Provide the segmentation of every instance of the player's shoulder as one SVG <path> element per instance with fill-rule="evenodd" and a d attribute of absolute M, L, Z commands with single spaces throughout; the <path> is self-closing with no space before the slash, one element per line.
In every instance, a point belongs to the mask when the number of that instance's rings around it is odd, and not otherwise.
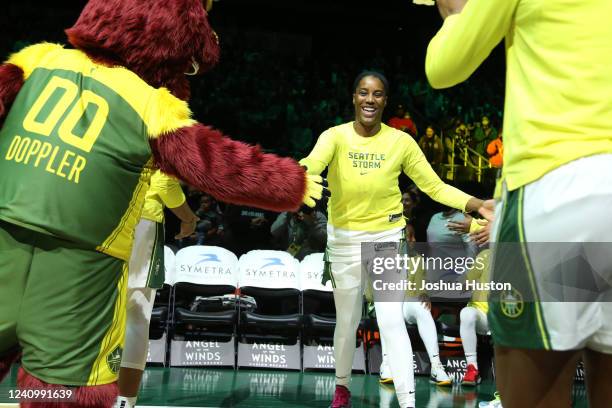
<path fill-rule="evenodd" d="M 392 139 L 393 142 L 403 144 L 403 145 L 416 144 L 412 136 L 405 132 L 390 126 L 383 123 L 381 125 L 382 129 L 381 130 L 386 137 Z"/>
<path fill-rule="evenodd" d="M 329 128 L 325 131 L 322 133 L 325 133 L 333 135 L 344 135 L 349 134 L 354 131 L 353 126 L 353 122 L 347 122 Z"/>
<path fill-rule="evenodd" d="M 349 122 L 331 127 L 322 132 L 319 139 L 325 140 L 329 142 L 335 142 L 343 139 L 349 137 L 353 129 L 352 122 Z"/>

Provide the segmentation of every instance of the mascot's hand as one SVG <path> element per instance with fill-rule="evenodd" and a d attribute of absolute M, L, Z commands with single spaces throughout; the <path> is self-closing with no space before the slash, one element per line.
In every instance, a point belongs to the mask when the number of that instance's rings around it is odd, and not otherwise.
<path fill-rule="evenodd" d="M 316 206 L 316 202 L 320 200 L 325 197 L 329 197 L 330 193 L 327 187 L 327 181 L 318 175 L 311 175 L 306 173 L 307 180 L 306 191 L 304 195 L 303 202 L 307 206 L 312 208 Z"/>

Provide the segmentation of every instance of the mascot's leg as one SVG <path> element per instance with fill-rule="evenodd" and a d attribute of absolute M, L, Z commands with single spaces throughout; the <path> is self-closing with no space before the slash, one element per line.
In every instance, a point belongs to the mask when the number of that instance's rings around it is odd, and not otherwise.
<path fill-rule="evenodd" d="M 48 384 L 26 372 L 23 368 L 20 368 L 18 375 L 18 385 L 20 389 L 45 390 L 52 394 L 53 391 L 57 391 L 59 395 L 71 395 L 68 397 L 54 400 L 46 399 L 21 401 L 20 408 L 108 408 L 112 406 L 116 398 L 118 390 L 116 383 L 94 386 L 72 387 L 67 387 L 62 385 Z"/>
<path fill-rule="evenodd" d="M 19 325 L 19 341 L 23 348 L 22 359 L 23 370 L 19 373 L 18 383 L 21 389 L 39 388 L 61 390 L 67 387 L 74 392 L 72 397 L 50 401 L 22 401 L 23 407 L 110 408 L 117 396 L 117 381 L 124 339 L 127 279 L 127 267 L 125 262 L 93 250 L 84 249 L 57 238 L 40 234 L 36 238 L 26 289 L 21 305 Z"/>
<path fill-rule="evenodd" d="M 0 339 L 0 382 L 9 371 L 12 364 L 19 356 L 18 340 L 16 332 L 18 315 L 26 285 L 31 260 L 32 246 L 27 243 L 28 232 L 22 228 L 0 221 L 0 283 Z"/>

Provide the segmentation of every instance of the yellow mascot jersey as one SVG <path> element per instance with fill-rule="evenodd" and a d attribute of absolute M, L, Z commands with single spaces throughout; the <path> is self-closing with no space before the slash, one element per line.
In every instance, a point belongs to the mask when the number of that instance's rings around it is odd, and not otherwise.
<path fill-rule="evenodd" d="M 7 60 L 24 70 L 25 81 L 0 131 L 0 174 L 4 175 L 0 194 L 0 219 L 82 245 L 127 261 L 131 250 L 134 228 L 140 217 L 150 175 L 151 157 L 149 138 L 163 137 L 165 133 L 193 124 L 187 104 L 174 97 L 164 88 L 157 89 L 148 85 L 132 72 L 120 67 L 110 68 L 94 63 L 82 51 L 64 49 L 58 45 L 44 43 L 27 47 Z"/>

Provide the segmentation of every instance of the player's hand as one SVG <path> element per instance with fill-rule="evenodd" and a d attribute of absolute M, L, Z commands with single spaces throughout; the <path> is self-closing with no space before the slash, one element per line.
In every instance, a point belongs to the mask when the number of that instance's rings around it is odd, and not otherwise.
<path fill-rule="evenodd" d="M 494 220 L 495 200 L 491 199 L 483 201 L 482 206 L 478 209 L 478 213 L 484 217 L 490 223 Z"/>
<path fill-rule="evenodd" d="M 458 234 L 462 234 L 469 233 L 470 225 L 471 227 L 471 222 L 473 218 L 471 216 L 466 214 L 463 220 L 459 221 L 448 221 L 446 225 L 448 229 Z"/>
<path fill-rule="evenodd" d="M 331 195 L 327 187 L 327 181 L 318 175 L 311 175 L 306 172 L 307 183 L 306 187 L 306 191 L 303 198 L 303 203 L 309 207 L 313 208 L 316 206 L 316 202 L 322 199 Z M 304 166 L 305 171 L 308 170 Z"/>
<path fill-rule="evenodd" d="M 471 239 L 480 246 L 486 246 L 490 241 L 490 231 L 492 223 L 484 220 L 477 220 L 478 224 L 483 226 L 483 228 L 470 234 Z"/>
<path fill-rule="evenodd" d="M 181 221 L 179 233 L 175 236 L 175 239 L 181 239 L 186 238 L 190 236 L 195 233 L 195 231 L 197 223 L 200 219 L 196 216 L 190 221 L 189 222 Z"/>
<path fill-rule="evenodd" d="M 467 2 L 467 0 L 436 0 L 437 7 L 443 19 L 451 15 L 460 13 Z"/>

